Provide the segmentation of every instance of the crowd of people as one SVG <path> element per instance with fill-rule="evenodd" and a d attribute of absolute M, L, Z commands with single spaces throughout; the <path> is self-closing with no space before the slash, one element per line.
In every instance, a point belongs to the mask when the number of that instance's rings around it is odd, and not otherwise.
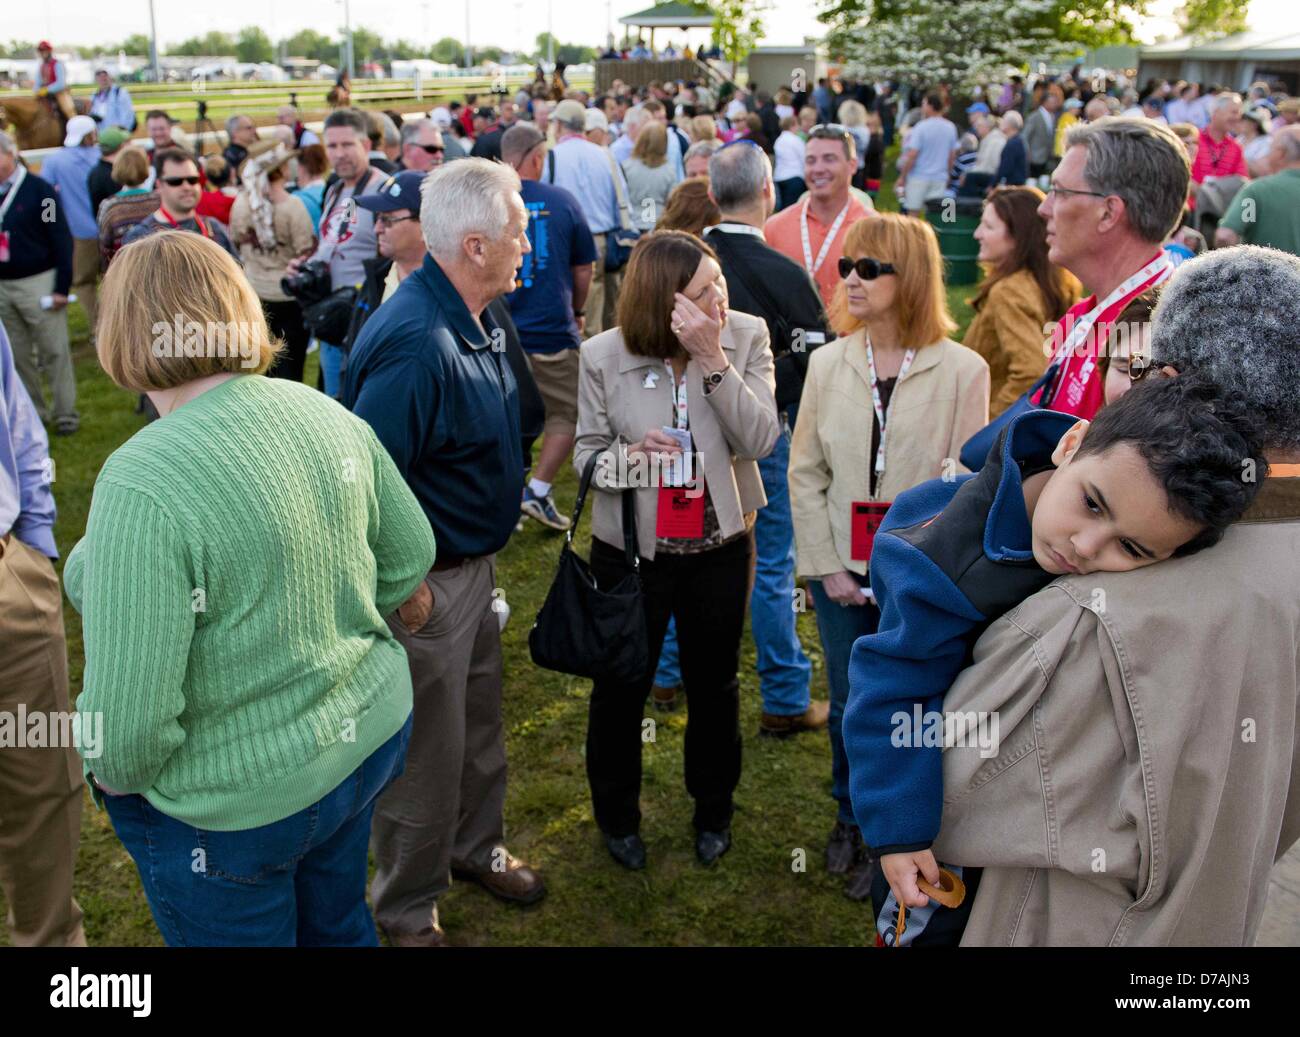
<path fill-rule="evenodd" d="M 34 175 L 0 133 L 0 618 L 7 648 L 0 679 L 29 710 L 70 710 L 46 434 L 78 428 L 66 306 L 74 293 L 87 309 L 100 365 L 152 417 L 100 469 L 85 534 L 67 556 L 61 587 L 82 617 L 86 667 L 77 712 L 104 725 L 98 752 L 27 751 L 2 777 L 8 802 L 0 870 L 18 944 L 85 942 L 71 886 L 84 783 L 134 859 L 154 918 L 167 944 L 376 945 L 443 946 L 437 903 L 455 877 L 519 905 L 545 897 L 544 876 L 506 848 L 502 624 L 495 559 L 525 517 L 573 536 L 553 487 L 567 461 L 592 495 L 590 581 L 634 596 L 646 658 L 593 679 L 584 752 L 594 820 L 612 860 L 633 871 L 651 866 L 639 829 L 643 709 L 686 709 L 685 779 L 700 864 L 729 853 L 742 759 L 739 660 L 750 617 L 765 737 L 825 735 L 832 749 L 824 864 L 854 900 L 872 900 L 881 944 L 1249 943 L 1259 923 L 1269 868 L 1300 834 L 1300 771 L 1294 758 L 1300 448 L 1299 127 L 1263 129 L 1271 143 L 1244 156 L 1241 100 L 1220 90 L 1195 138 L 1181 135 L 1149 101 L 1189 89 L 1085 98 L 1067 80 L 973 104 L 974 144 L 957 133 L 944 89 L 921 91 L 900 116 L 894 87 L 822 81 L 804 94 L 665 83 L 589 96 L 557 73 L 491 105 L 473 96 L 418 117 L 337 108 L 316 135 L 288 108 L 267 135 L 234 115 L 222 156 L 197 156 L 175 139 L 165 111 L 146 115 L 147 149 L 116 128 L 71 118 L 64 147 Z M 958 343 L 928 203 L 950 192 L 981 204 L 975 318 Z M 920 718 L 960 711 L 1001 721 L 994 743 L 923 738 Z M 1191 262 L 1179 228 L 1231 176 L 1245 182 Z M 813 609 L 830 701 L 811 699 L 812 665 L 795 620 Z M 876 211 L 884 154 L 898 130 L 898 213 Z M 940 863 L 967 891 L 961 906 L 939 906 Z M 309 350 L 320 351 L 318 386 L 301 384 Z"/>

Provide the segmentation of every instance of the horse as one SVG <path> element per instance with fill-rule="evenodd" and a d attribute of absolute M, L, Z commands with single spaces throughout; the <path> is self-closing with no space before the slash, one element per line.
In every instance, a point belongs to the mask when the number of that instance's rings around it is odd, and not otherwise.
<path fill-rule="evenodd" d="M 61 146 L 64 136 L 64 123 L 41 98 L 0 96 L 0 130 L 12 123 L 17 144 L 20 150 L 26 150 Z M 89 114 L 90 102 L 83 98 L 76 98 L 74 104 L 77 114 Z"/>

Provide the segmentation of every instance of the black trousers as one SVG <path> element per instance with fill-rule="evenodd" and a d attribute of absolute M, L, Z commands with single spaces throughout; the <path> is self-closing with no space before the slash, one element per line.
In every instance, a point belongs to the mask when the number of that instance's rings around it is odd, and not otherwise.
<path fill-rule="evenodd" d="M 301 305 L 293 299 L 286 301 L 261 301 L 271 334 L 284 340 L 285 347 L 267 372 L 267 376 L 302 382 L 305 360 L 310 337 L 303 322 Z"/>
<path fill-rule="evenodd" d="M 649 667 L 635 684 L 594 683 L 590 705 L 585 757 L 596 822 L 604 833 L 619 838 L 639 831 L 639 798 L 643 741 L 642 716 L 670 615 L 675 617 L 688 714 L 685 741 L 685 775 L 687 790 L 695 801 L 694 824 L 697 831 L 721 831 L 729 826 L 733 810 L 733 795 L 741 773 L 738 666 L 753 548 L 752 534 L 705 552 L 689 555 L 658 553 L 653 561 L 640 560 L 649 647 Z M 622 550 L 592 539 L 591 572 L 602 586 L 611 586 L 629 572 Z"/>

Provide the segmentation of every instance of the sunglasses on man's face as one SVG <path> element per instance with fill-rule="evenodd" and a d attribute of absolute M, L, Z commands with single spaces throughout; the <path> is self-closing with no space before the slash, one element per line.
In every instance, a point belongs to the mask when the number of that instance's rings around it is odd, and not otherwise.
<path fill-rule="evenodd" d="M 873 280 L 883 275 L 896 274 L 895 265 L 888 263 L 883 263 L 873 258 L 867 257 L 860 258 L 855 261 L 847 257 L 840 257 L 838 264 L 839 272 L 841 279 L 847 279 L 850 273 L 856 272 L 860 279 L 866 281 Z"/>
<path fill-rule="evenodd" d="M 445 149 L 443 145 L 428 145 L 419 144 L 414 145 L 430 155 L 435 155 L 444 153 Z"/>
<path fill-rule="evenodd" d="M 193 186 L 200 184 L 200 177 L 196 175 L 194 176 L 168 177 L 162 177 L 163 183 L 171 187 L 178 187 L 184 184 Z"/>

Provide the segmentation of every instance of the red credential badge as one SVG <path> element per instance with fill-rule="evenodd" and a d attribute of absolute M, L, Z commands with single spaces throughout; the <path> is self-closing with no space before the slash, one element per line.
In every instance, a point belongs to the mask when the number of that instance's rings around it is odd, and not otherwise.
<path fill-rule="evenodd" d="M 875 537 L 892 502 L 886 501 L 865 501 L 851 503 L 851 536 L 850 551 L 852 560 L 857 561 L 869 562 L 874 544 Z"/>

